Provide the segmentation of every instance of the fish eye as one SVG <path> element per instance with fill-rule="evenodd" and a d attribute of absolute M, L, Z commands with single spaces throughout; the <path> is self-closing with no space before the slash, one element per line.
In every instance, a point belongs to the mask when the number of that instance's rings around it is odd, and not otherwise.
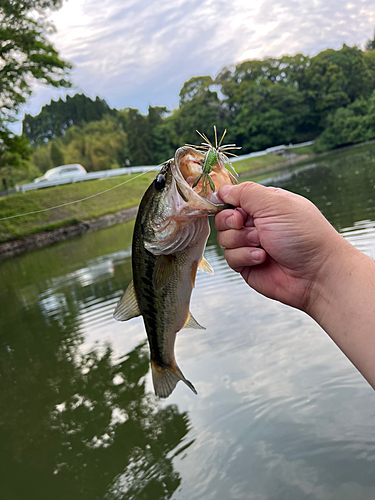
<path fill-rule="evenodd" d="M 155 188 L 157 191 L 161 191 L 165 186 L 165 184 L 166 180 L 164 175 L 162 174 L 158 174 L 155 180 Z"/>

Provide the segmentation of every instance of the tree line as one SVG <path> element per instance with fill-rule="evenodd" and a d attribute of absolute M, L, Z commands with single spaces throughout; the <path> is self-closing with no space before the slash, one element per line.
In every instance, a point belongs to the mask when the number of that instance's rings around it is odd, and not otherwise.
<path fill-rule="evenodd" d="M 235 66 L 226 67 L 214 78 L 208 75 L 196 76 L 184 83 L 179 94 L 179 105 L 173 111 L 161 106 L 149 106 L 147 115 L 134 108 L 111 109 L 103 98 L 93 100 L 81 93 L 54 101 L 44 107 L 37 116 L 26 115 L 23 121 L 23 133 L 20 137 L 12 132 L 9 124 L 16 120 L 20 107 L 30 97 L 32 80 L 58 87 L 69 87 L 69 63 L 62 60 L 46 38 L 49 26 L 45 21 L 44 11 L 61 7 L 61 0 L 2 0 L 0 8 L 0 176 L 18 171 L 22 165 L 30 177 L 62 163 L 82 163 L 89 171 L 123 167 L 129 165 L 158 164 L 173 156 L 175 149 L 184 144 L 200 142 L 195 130 L 200 130 L 212 137 L 213 124 L 221 131 L 227 129 L 227 141 L 242 147 L 242 154 L 279 144 L 316 139 L 317 150 L 331 148 L 375 138 L 374 114 L 375 66 L 375 38 L 369 41 L 364 50 L 344 44 L 340 50 L 327 49 L 312 57 L 301 54 L 241 62 Z"/>
<path fill-rule="evenodd" d="M 245 61 L 232 68 L 226 66 L 214 79 L 210 76 L 197 76 L 184 83 L 179 94 L 179 107 L 171 112 L 164 107 L 149 107 L 147 115 L 143 115 L 137 109 L 127 108 L 119 110 L 111 109 L 103 99 L 92 99 L 80 94 L 45 105 L 36 117 L 26 115 L 23 123 L 25 135 L 36 149 L 33 155 L 33 162 L 42 172 L 57 164 L 75 162 L 81 163 L 90 171 L 134 165 L 158 164 L 173 156 L 175 149 L 186 143 L 197 143 L 199 139 L 195 131 L 197 129 L 211 136 L 214 123 L 219 130 L 228 129 L 226 140 L 242 147 L 242 154 L 280 144 L 317 139 L 317 149 L 327 149 L 375 138 L 375 51 L 370 41 L 365 50 L 345 45 L 339 50 L 327 49 L 312 57 L 301 54 L 296 55 Z"/>

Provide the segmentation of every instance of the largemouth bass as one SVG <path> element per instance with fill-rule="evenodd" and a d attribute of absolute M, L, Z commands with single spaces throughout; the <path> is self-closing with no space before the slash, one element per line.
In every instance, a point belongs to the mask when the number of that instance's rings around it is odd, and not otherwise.
<path fill-rule="evenodd" d="M 222 184 L 236 184 L 236 179 L 225 167 L 222 161 L 213 166 L 210 174 L 216 189 L 208 194 L 203 192 L 202 181 L 192 187 L 197 177 L 202 171 L 205 155 L 192 147 L 185 146 L 176 150 L 175 157 L 164 164 L 160 172 L 144 194 L 139 207 L 134 229 L 132 248 L 132 259 L 133 279 L 114 311 L 114 318 L 120 321 L 125 321 L 142 314 L 151 352 L 152 377 L 155 393 L 158 397 L 167 398 L 181 379 L 194 393 L 197 393 L 192 383 L 187 380 L 176 363 L 174 352 L 176 334 L 183 328 L 203 328 L 193 317 L 189 309 L 190 300 L 198 268 L 213 275 L 212 268 L 202 255 L 210 232 L 208 217 L 227 207 L 218 198 L 217 191 Z"/>

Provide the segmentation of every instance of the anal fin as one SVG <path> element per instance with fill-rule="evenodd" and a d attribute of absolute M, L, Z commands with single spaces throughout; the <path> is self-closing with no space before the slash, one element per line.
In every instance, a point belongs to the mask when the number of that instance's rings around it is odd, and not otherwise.
<path fill-rule="evenodd" d="M 195 318 L 193 316 L 189 310 L 189 314 L 188 318 L 183 327 L 183 329 L 187 328 L 194 329 L 201 329 L 205 330 L 206 328 L 199 324 Z"/>

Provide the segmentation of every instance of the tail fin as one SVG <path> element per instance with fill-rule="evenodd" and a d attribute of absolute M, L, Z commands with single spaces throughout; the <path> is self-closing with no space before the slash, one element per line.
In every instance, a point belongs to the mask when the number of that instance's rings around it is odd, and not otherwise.
<path fill-rule="evenodd" d="M 162 367 L 157 364 L 151 359 L 152 374 L 154 389 L 156 395 L 162 398 L 167 398 L 173 391 L 178 382 L 181 380 L 196 394 L 198 394 L 192 383 L 186 379 L 177 365 L 168 367 Z"/>

